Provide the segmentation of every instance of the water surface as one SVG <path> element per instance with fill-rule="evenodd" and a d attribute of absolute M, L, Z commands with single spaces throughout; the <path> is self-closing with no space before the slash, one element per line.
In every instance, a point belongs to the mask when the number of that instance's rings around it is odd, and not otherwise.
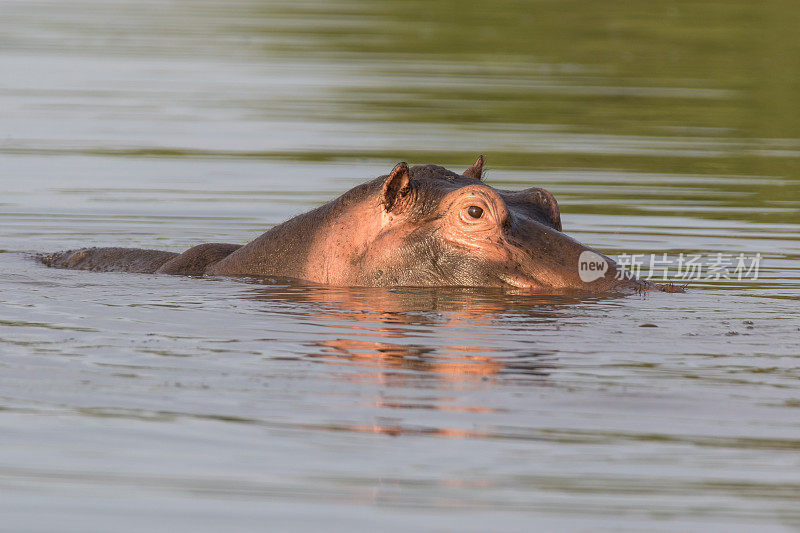
<path fill-rule="evenodd" d="M 800 122 L 797 8 L 789 1 L 669 2 L 416 2 L 8 1 L 0 1 L 0 511 L 5 528 L 18 531 L 319 529 L 531 530 L 782 530 L 800 527 L 800 342 Z M 201 242 L 247 242 L 274 224 L 323 202 L 405 160 L 465 169 L 479 153 L 487 154 L 489 184 L 505 188 L 546 187 L 560 200 L 565 231 L 609 254 L 762 254 L 759 279 L 693 279 L 686 294 L 594 298 L 469 289 L 340 289 L 286 280 L 199 278 L 51 270 L 34 263 L 26 253 L 88 246 L 137 246 L 181 251 Z"/>

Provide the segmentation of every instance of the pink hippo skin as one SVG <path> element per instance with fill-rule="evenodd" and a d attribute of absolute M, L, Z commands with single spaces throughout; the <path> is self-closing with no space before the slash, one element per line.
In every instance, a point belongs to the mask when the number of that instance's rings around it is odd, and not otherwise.
<path fill-rule="evenodd" d="M 193 275 L 235 275 L 289 277 L 335 286 L 438 286 L 511 287 L 540 291 L 580 290 L 594 292 L 625 290 L 680 291 L 672 285 L 659 285 L 633 278 L 617 279 L 618 264 L 563 233 L 557 201 L 546 189 L 534 188 L 518 191 L 497 190 L 483 182 L 483 156 L 461 175 L 436 165 L 409 166 L 400 162 L 391 173 L 358 186 L 322 206 L 274 227 L 246 245 L 213 243 L 196 246 L 181 254 L 160 251 L 122 248 L 93 248 L 40 255 L 40 260 L 48 266 L 74 269 Z M 593 252 L 609 265 L 604 275 L 593 281 L 582 281 L 578 265 L 581 252 Z"/>

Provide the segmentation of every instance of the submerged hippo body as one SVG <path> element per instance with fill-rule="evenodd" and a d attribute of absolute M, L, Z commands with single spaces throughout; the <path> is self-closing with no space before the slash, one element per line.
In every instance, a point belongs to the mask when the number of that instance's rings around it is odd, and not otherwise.
<path fill-rule="evenodd" d="M 93 248 L 42 255 L 41 262 L 53 267 L 93 270 L 198 275 L 241 275 L 287 277 L 336 286 L 448 286 L 513 287 L 537 290 L 577 289 L 600 292 L 618 289 L 665 290 L 669 288 L 636 279 L 617 279 L 618 266 L 613 261 L 562 233 L 558 204 L 550 193 L 537 187 L 519 191 L 506 191 L 492 188 L 483 182 L 483 157 L 461 175 L 436 165 L 409 166 L 400 162 L 391 173 L 358 186 L 325 205 L 284 222 L 245 245 L 214 243 L 196 246 L 182 253 L 120 248 Z M 604 276 L 592 281 L 583 281 L 579 273 L 579 259 L 584 252 L 609 264 Z"/>

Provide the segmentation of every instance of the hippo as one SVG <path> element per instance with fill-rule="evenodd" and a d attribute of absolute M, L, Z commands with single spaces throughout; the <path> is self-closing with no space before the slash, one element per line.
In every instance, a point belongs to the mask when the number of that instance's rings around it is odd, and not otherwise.
<path fill-rule="evenodd" d="M 388 174 L 359 185 L 330 202 L 273 227 L 248 244 L 207 243 L 195 246 L 182 253 L 128 248 L 89 248 L 39 255 L 46 266 L 73 269 L 187 275 L 284 277 L 337 286 L 408 287 L 440 286 L 467 287 L 507 287 L 543 292 L 570 290 L 601 292 L 626 290 L 679 292 L 672 286 L 655 284 L 631 276 L 609 258 L 563 233 L 559 206 L 552 193 L 537 187 L 516 191 L 496 189 L 484 182 L 484 160 L 483 156 L 461 174 L 433 164 L 410 167 L 402 161 Z M 588 278 L 579 268 L 588 256 L 597 272 Z"/>

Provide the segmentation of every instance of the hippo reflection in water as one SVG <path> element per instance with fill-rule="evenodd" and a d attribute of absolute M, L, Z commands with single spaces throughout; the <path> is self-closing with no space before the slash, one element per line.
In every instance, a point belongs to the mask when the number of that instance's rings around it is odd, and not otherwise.
<path fill-rule="evenodd" d="M 409 166 L 401 162 L 388 174 L 358 186 L 322 206 L 284 222 L 245 245 L 212 243 L 195 246 L 183 253 L 127 248 L 92 248 L 41 255 L 40 260 L 48 266 L 73 269 L 193 275 L 236 275 L 289 277 L 335 286 L 436 286 L 511 287 L 541 291 L 578 290 L 600 292 L 623 290 L 671 291 L 675 288 L 617 275 L 620 267 L 611 259 L 563 234 L 558 203 L 548 191 L 537 187 L 514 192 L 492 188 L 483 182 L 483 156 L 471 167 L 460 174 L 436 165 Z M 594 269 L 591 276 L 580 275 L 579 262 Z"/>

